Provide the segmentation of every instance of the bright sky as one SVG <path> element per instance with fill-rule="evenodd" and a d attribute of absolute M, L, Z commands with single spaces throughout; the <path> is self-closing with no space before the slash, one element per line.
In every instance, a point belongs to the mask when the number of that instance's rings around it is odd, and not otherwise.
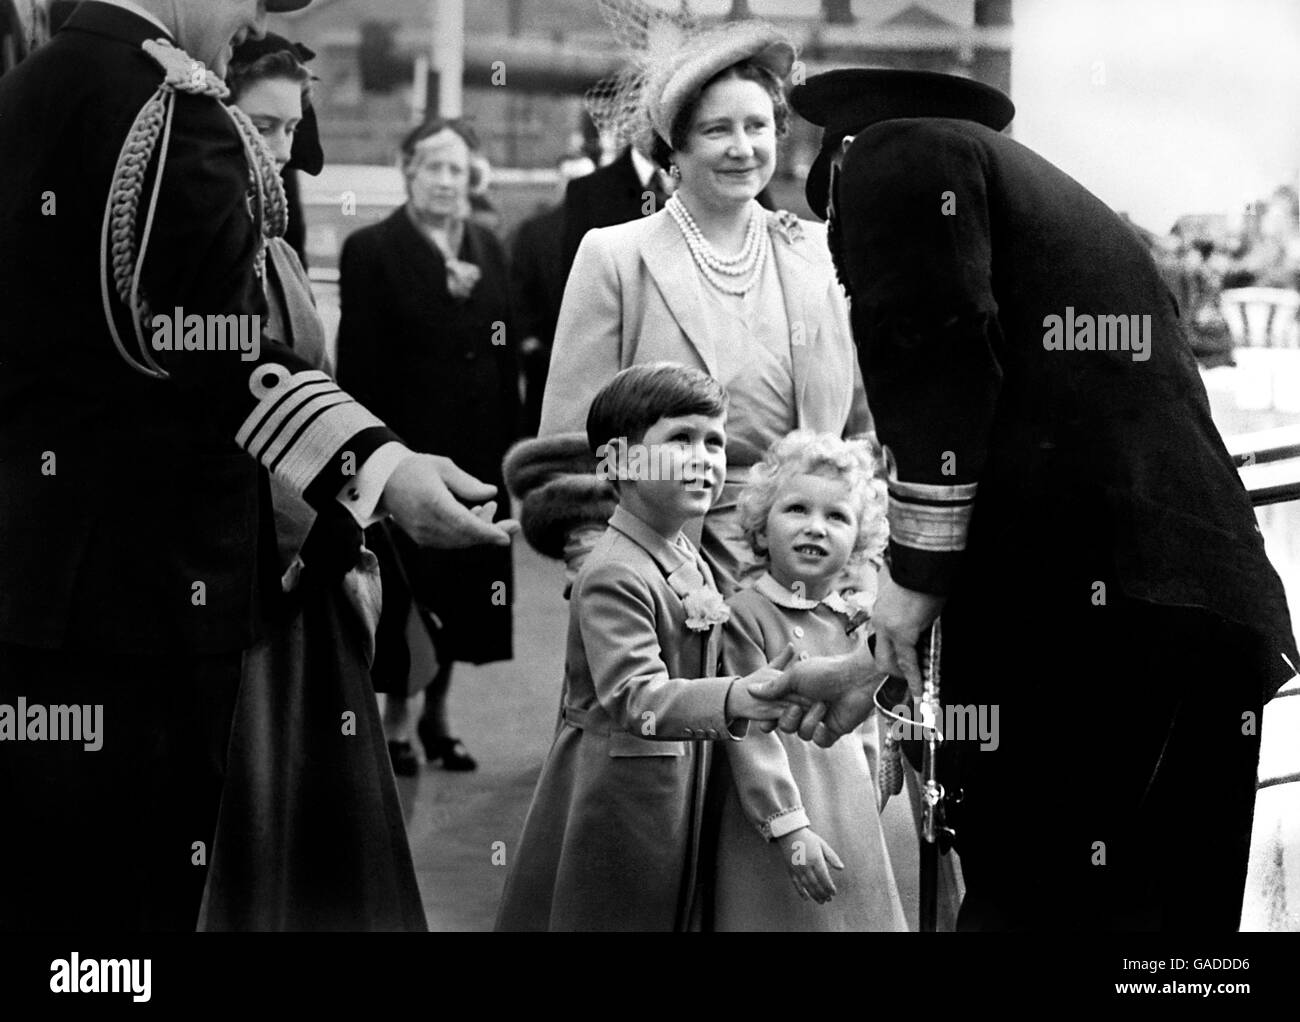
<path fill-rule="evenodd" d="M 1295 0 L 1012 0 L 1014 35 L 1012 95 L 1018 109 L 1014 135 L 1074 176 L 1112 206 L 1130 213 L 1138 223 L 1163 233 L 1181 213 L 1214 212 L 1238 214 L 1247 201 L 1268 196 L 1281 182 L 1296 184 L 1300 168 L 1300 3 Z M 760 16 L 816 16 L 820 0 L 750 0 L 751 11 Z M 910 0 L 853 0 L 863 31 L 907 6 Z M 919 4 L 959 24 L 972 24 L 974 0 L 918 0 Z M 730 8 L 729 0 L 692 0 L 697 13 L 720 14 Z"/>
<path fill-rule="evenodd" d="M 1167 231 L 1180 213 L 1213 212 L 1238 213 L 1248 200 L 1265 197 L 1285 181 L 1295 186 L 1300 165 L 1300 4 L 1293 0 L 1017 0 L 1013 5 L 1015 40 L 1012 93 L 1018 109 L 1014 136 L 1084 183 L 1112 207 L 1129 212 L 1138 223 L 1158 232 Z"/>
<path fill-rule="evenodd" d="M 973 20 L 974 0 L 853 0 L 853 11 L 861 21 L 873 24 L 890 17 L 914 3 L 956 23 L 970 25 Z M 778 18 L 790 17 L 807 18 L 818 16 L 821 9 L 820 0 L 749 0 L 750 11 L 755 17 Z M 712 16 L 726 14 L 731 8 L 731 0 L 690 0 L 690 9 L 698 15 Z M 678 5 L 674 0 L 650 0 L 663 9 L 673 9 Z"/>

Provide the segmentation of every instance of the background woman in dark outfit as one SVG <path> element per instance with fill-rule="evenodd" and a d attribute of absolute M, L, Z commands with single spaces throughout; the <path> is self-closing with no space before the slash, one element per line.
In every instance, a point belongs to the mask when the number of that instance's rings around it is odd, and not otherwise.
<path fill-rule="evenodd" d="M 479 143 L 471 128 L 459 121 L 434 118 L 414 130 L 400 147 L 409 201 L 381 223 L 357 231 L 345 241 L 340 261 L 342 314 L 338 345 L 339 376 L 414 449 L 445 455 L 504 493 L 500 463 L 518 429 L 517 365 L 505 255 L 496 237 L 469 220 L 469 195 Z M 445 707 L 452 666 L 457 661 L 479 664 L 511 658 L 513 582 L 510 550 L 423 551 L 392 529 L 396 551 L 417 605 L 441 621 L 436 647 L 440 667 L 429 685 L 419 731 L 427 758 L 449 769 L 473 769 L 476 763 L 449 731 Z M 405 626 L 411 607 L 402 597 L 403 581 L 391 567 L 384 575 L 385 603 L 374 672 L 376 688 L 398 697 L 408 695 Z M 398 743 L 390 746 L 398 773 L 414 773 L 417 764 L 411 751 Z M 391 729 L 405 724 L 400 706 L 387 717 Z"/>

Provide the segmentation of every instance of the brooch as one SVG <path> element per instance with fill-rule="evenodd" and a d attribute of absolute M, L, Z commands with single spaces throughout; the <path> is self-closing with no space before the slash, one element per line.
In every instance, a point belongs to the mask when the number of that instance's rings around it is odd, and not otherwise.
<path fill-rule="evenodd" d="M 788 210 L 780 210 L 775 213 L 776 223 L 779 232 L 787 242 L 793 244 L 803 239 L 804 235 L 803 226 L 798 217 L 792 212 Z"/>

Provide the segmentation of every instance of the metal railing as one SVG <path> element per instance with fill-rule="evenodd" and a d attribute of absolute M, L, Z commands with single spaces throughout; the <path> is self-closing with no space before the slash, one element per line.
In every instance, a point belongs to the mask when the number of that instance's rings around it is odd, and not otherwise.
<path fill-rule="evenodd" d="M 1225 443 L 1255 507 L 1300 499 L 1300 425 L 1272 429 L 1225 438 Z"/>

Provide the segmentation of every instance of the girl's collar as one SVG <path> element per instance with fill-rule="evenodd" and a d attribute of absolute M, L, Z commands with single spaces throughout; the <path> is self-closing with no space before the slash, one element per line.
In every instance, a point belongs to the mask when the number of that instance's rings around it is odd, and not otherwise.
<path fill-rule="evenodd" d="M 820 600 L 813 600 L 800 595 L 781 584 L 769 572 L 765 572 L 754 585 L 755 590 L 778 606 L 793 610 L 813 610 L 823 604 L 833 611 L 850 618 L 865 608 L 856 606 L 840 593 L 833 590 Z"/>

